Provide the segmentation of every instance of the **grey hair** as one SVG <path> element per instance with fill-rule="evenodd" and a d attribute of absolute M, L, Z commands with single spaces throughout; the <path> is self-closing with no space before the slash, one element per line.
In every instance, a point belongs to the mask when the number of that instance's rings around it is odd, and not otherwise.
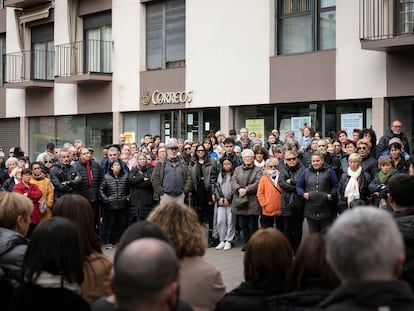
<path fill-rule="evenodd" d="M 112 152 L 116 151 L 118 154 L 119 156 L 120 154 L 120 152 L 118 148 L 116 147 L 110 147 L 108 150 L 108 152 Z"/>
<path fill-rule="evenodd" d="M 14 163 L 18 164 L 18 159 L 15 157 L 10 157 L 6 160 L 5 165 L 6 169 L 7 168 L 9 167 L 9 163 L 12 162 L 16 162 Z"/>
<path fill-rule="evenodd" d="M 249 156 L 253 156 L 254 158 L 254 152 L 250 149 L 244 149 L 242 152 L 242 157 Z"/>
<path fill-rule="evenodd" d="M 399 257 L 404 251 L 404 244 L 399 230 L 395 221 L 388 212 L 374 207 L 362 206 L 353 209 L 341 214 L 328 231 L 326 236 L 327 246 L 327 258 L 335 271 L 343 282 L 347 282 L 353 280 L 390 280 L 395 278 L 395 269 Z"/>

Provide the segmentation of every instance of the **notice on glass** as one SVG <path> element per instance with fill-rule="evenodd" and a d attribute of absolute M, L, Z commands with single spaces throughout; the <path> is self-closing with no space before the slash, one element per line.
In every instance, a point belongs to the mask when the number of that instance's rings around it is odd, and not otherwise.
<path fill-rule="evenodd" d="M 363 114 L 361 113 L 350 113 L 348 114 L 341 114 L 341 130 L 345 130 L 347 133 L 348 137 L 352 137 L 352 133 L 354 129 L 362 129 L 363 127 Z"/>

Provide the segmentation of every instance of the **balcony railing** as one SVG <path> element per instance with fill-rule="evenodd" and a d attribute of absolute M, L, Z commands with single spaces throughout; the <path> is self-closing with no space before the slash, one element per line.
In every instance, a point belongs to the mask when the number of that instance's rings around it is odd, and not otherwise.
<path fill-rule="evenodd" d="M 50 81 L 54 79 L 54 51 L 33 50 L 5 54 L 5 82 L 10 83 L 15 83 L 33 80 L 44 81 Z"/>
<path fill-rule="evenodd" d="M 414 0 L 360 0 L 360 38 L 364 40 L 374 40 L 389 39 L 399 37 L 410 36 L 414 36 Z"/>
<path fill-rule="evenodd" d="M 81 41 L 55 46 L 56 56 L 56 76 L 63 77 L 67 77 L 77 75 L 94 73 L 103 74 L 112 74 L 112 41 L 92 40 L 84 40 L 86 41 Z"/>

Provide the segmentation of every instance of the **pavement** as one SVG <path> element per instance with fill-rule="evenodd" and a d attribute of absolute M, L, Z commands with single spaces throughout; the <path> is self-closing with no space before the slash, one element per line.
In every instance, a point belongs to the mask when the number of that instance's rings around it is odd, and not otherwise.
<path fill-rule="evenodd" d="M 243 260 L 244 254 L 241 250 L 243 244 L 242 241 L 235 241 L 235 246 L 231 249 L 227 251 L 221 250 L 217 250 L 214 248 L 207 248 L 205 256 L 206 260 L 213 264 L 220 270 L 222 275 L 223 281 L 226 287 L 226 291 L 230 291 L 239 285 L 244 280 L 243 271 Z M 108 250 L 103 246 L 103 251 L 105 255 L 112 259 L 114 255 L 116 247 Z"/>

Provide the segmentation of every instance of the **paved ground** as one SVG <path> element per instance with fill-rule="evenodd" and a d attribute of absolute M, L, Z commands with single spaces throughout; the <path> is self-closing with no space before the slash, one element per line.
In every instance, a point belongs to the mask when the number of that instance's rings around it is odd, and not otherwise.
<path fill-rule="evenodd" d="M 217 268 L 221 271 L 224 283 L 226 287 L 226 291 L 230 291 L 236 287 L 244 280 L 243 269 L 243 264 L 244 252 L 241 252 L 241 248 L 243 244 L 242 241 L 235 241 L 235 246 L 231 250 L 225 251 L 221 250 L 217 250 L 214 248 L 208 248 L 206 252 L 205 257 L 208 261 L 217 266 Z M 107 250 L 103 248 L 105 254 L 111 258 L 113 258 L 114 253 L 115 249 Z M 305 221 L 304 220 L 303 229 L 303 237 L 308 236 L 308 229 Z"/>
<path fill-rule="evenodd" d="M 217 268 L 221 271 L 224 283 L 226 287 L 226 292 L 238 286 L 243 280 L 243 258 L 244 252 L 241 252 L 241 245 L 242 245 L 240 241 L 236 241 L 235 246 L 231 250 L 225 251 L 221 250 L 217 250 L 214 248 L 208 248 L 206 252 L 205 258 L 210 262 L 217 266 Z M 103 248 L 104 253 L 112 259 L 114 254 L 115 249 L 107 250 Z"/>

